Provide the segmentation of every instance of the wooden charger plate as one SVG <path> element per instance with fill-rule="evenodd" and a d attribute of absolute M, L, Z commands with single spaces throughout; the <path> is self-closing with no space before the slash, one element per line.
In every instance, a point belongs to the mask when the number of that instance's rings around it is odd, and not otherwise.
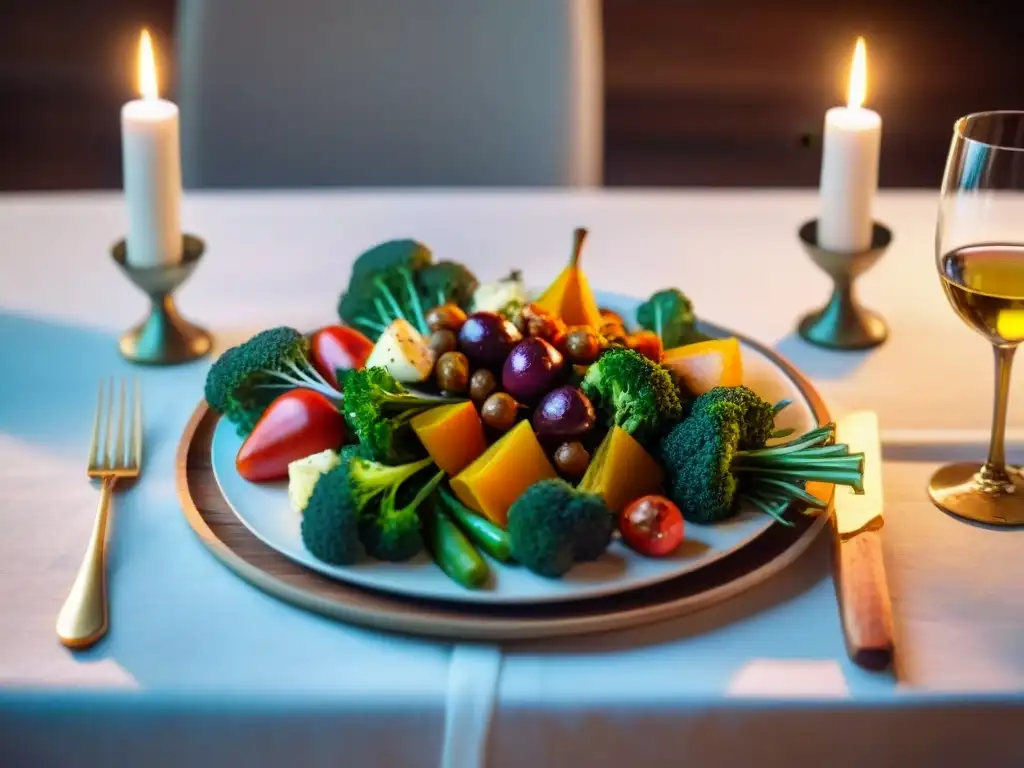
<path fill-rule="evenodd" d="M 304 609 L 350 623 L 381 630 L 449 639 L 505 641 L 585 634 L 630 628 L 683 616 L 726 600 L 772 577 L 799 557 L 827 524 L 830 515 L 793 515 L 794 527 L 775 524 L 743 548 L 699 570 L 659 584 L 620 594 L 573 602 L 499 606 L 474 603 L 452 603 L 401 597 L 332 580 L 302 567 L 261 542 L 240 522 L 219 490 L 211 465 L 211 441 L 218 416 L 203 403 L 199 404 L 180 441 L 176 462 L 176 476 L 179 498 L 187 520 L 206 548 L 221 562 L 252 585 L 273 596 Z M 820 424 L 830 420 L 826 407 L 817 392 L 794 367 L 763 347 L 744 340 L 772 358 L 806 396 Z M 817 497 L 831 500 L 833 488 L 829 484 L 808 487 Z"/>

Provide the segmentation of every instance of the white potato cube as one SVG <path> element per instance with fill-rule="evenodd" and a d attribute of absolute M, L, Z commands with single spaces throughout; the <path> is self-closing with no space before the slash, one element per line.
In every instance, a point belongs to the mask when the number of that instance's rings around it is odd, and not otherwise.
<path fill-rule="evenodd" d="M 301 514 L 307 505 L 316 483 L 321 475 L 340 465 L 340 458 L 337 452 L 331 449 L 288 463 L 288 493 L 290 505 L 295 512 Z"/>
<path fill-rule="evenodd" d="M 405 383 L 421 382 L 429 378 L 433 369 L 433 363 L 427 343 L 420 333 L 406 320 L 398 319 L 393 322 L 378 339 L 366 363 L 367 368 L 380 366 L 386 368 L 397 381 Z"/>

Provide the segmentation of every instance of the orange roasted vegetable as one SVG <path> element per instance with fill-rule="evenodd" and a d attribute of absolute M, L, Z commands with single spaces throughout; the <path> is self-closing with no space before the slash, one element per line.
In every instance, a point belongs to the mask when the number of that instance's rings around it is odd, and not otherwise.
<path fill-rule="evenodd" d="M 528 420 L 523 420 L 493 444 L 480 456 L 451 480 L 451 488 L 461 502 L 471 509 L 483 515 L 502 528 L 506 526 L 508 509 L 529 486 L 541 480 L 556 478 L 556 473 L 544 452 Z"/>
<path fill-rule="evenodd" d="M 595 298 L 585 274 L 579 264 L 580 254 L 587 230 L 582 228 L 576 228 L 574 235 L 574 246 L 569 264 L 535 303 L 559 317 L 568 325 L 584 325 L 599 328 L 603 323 Z"/>
<path fill-rule="evenodd" d="M 741 350 L 737 338 L 726 338 L 694 343 L 665 350 L 661 363 L 679 379 L 684 382 L 688 390 L 695 394 L 701 394 L 717 386 L 740 386 L 743 382 L 743 372 Z"/>
<path fill-rule="evenodd" d="M 618 513 L 637 498 L 659 492 L 664 476 L 662 468 L 629 433 L 615 425 L 602 441 L 578 487 L 579 490 L 600 495 L 611 510 Z"/>
<path fill-rule="evenodd" d="M 416 415 L 410 423 L 417 436 L 437 466 L 449 475 L 455 476 L 488 448 L 482 422 L 476 408 L 471 401 L 457 403 L 436 407 Z"/>

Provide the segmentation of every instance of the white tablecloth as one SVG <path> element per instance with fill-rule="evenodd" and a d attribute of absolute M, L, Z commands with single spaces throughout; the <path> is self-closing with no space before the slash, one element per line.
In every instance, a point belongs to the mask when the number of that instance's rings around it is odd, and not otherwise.
<path fill-rule="evenodd" d="M 567 256 L 573 226 L 591 228 L 584 260 L 593 285 L 636 296 L 673 284 L 690 294 L 701 316 L 768 343 L 810 375 L 836 414 L 863 407 L 878 410 L 885 435 L 887 521 L 884 538 L 900 653 L 896 673 L 867 674 L 846 661 L 824 541 L 773 581 L 727 604 L 690 618 L 635 631 L 500 649 L 453 645 L 377 634 L 304 613 L 251 589 L 210 557 L 196 541 L 176 504 L 172 467 L 177 439 L 198 398 L 207 362 L 165 370 L 135 370 L 119 359 L 114 339 L 144 310 L 144 298 L 115 270 L 107 249 L 125 228 L 122 200 L 113 194 L 0 196 L 0 352 L 4 361 L 0 387 L 0 765 L 195 765 L 436 765 L 445 749 L 450 765 L 533 765 L 760 764 L 891 765 L 969 755 L 976 765 L 1023 764 L 1024 750 L 1010 725 L 1019 721 L 1024 685 L 1024 530 L 991 531 L 959 522 L 934 510 L 923 493 L 928 474 L 942 460 L 983 455 L 991 406 L 991 356 L 984 341 L 956 319 L 941 293 L 932 251 L 937 195 L 932 192 L 882 193 L 876 215 L 894 229 L 895 244 L 862 284 L 863 300 L 888 318 L 893 337 L 873 353 L 836 354 L 807 347 L 791 332 L 800 313 L 825 301 L 828 285 L 797 244 L 796 227 L 816 213 L 815 196 L 804 192 L 419 193 L 191 194 L 183 207 L 187 229 L 207 239 L 207 256 L 179 297 L 183 312 L 215 330 L 221 347 L 272 323 L 309 327 L 331 321 L 353 256 L 380 240 L 411 235 L 429 244 L 438 256 L 465 261 L 485 280 L 519 267 L 537 285 L 555 276 Z M 104 375 L 137 374 L 143 382 L 147 415 L 147 466 L 139 485 L 115 498 L 111 561 L 112 632 L 96 649 L 75 655 L 57 644 L 52 625 L 84 550 L 97 496 L 82 472 L 96 383 Z M 1017 383 L 1011 410 L 1011 458 L 1024 459 L 1024 423 Z"/>

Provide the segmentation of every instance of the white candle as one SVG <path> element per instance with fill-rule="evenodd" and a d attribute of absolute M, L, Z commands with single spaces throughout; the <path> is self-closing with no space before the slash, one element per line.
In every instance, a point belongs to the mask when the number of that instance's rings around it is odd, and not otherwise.
<path fill-rule="evenodd" d="M 872 205 L 878 182 L 878 170 L 881 135 L 881 118 L 877 113 L 862 107 L 866 90 L 866 53 L 863 39 L 859 38 L 856 45 L 850 79 L 847 107 L 836 107 L 828 110 L 825 119 L 820 187 L 821 209 L 818 224 L 818 246 L 828 250 L 842 252 L 859 252 L 870 248 L 873 225 Z"/>
<path fill-rule="evenodd" d="M 175 264 L 180 261 L 182 253 L 182 238 L 180 222 L 181 177 L 178 108 L 174 103 L 158 97 L 155 63 L 149 33 L 144 30 L 141 35 L 139 54 L 139 75 L 141 99 L 126 102 L 121 111 L 124 191 L 128 210 L 127 259 L 133 266 L 144 267 Z"/>

